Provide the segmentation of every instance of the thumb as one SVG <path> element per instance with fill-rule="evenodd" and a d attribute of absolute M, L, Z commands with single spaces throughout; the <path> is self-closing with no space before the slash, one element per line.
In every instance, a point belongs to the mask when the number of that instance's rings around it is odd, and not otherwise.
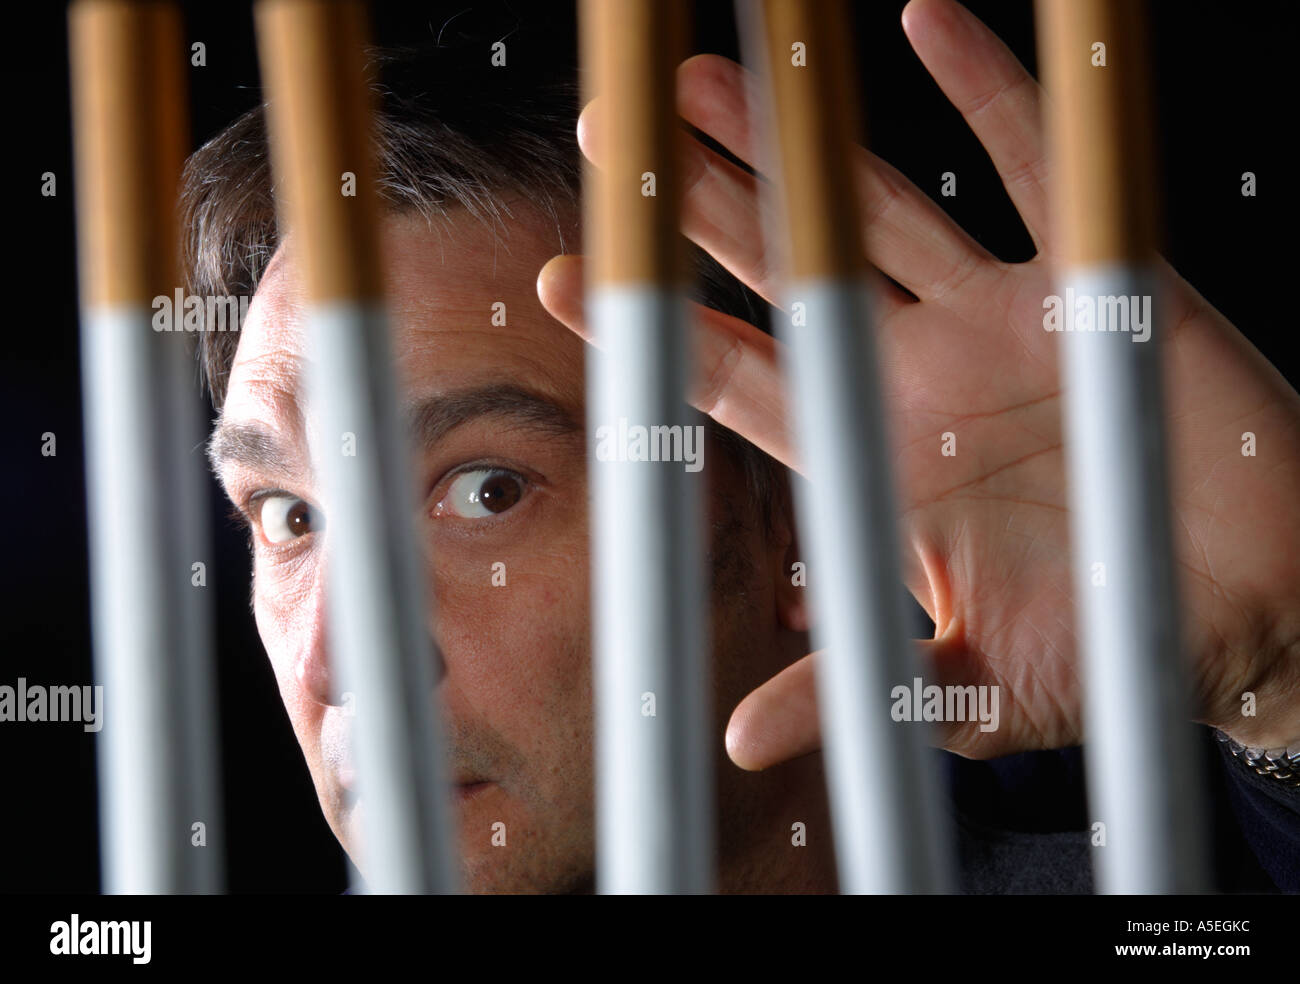
<path fill-rule="evenodd" d="M 539 271 L 536 287 L 540 302 L 553 317 L 580 337 L 589 342 L 593 341 L 590 330 L 586 323 L 584 309 L 584 263 L 581 255 L 561 254 L 552 258 Z"/>
<path fill-rule="evenodd" d="M 748 771 L 758 771 L 822 749 L 822 737 L 816 692 L 816 672 L 824 650 L 803 657 L 751 692 L 739 703 L 729 719 L 724 740 L 728 755 L 737 766 Z M 918 668 L 925 674 L 938 674 L 948 683 L 962 663 L 950 640 L 913 640 L 919 655 Z M 932 744 L 944 747 L 960 744 L 966 729 L 955 723 L 939 723 L 931 739 Z M 889 714 L 889 703 L 884 703 L 876 713 Z"/>
<path fill-rule="evenodd" d="M 726 730 L 725 741 L 728 755 L 737 766 L 748 771 L 757 771 L 821 749 L 821 735 L 815 689 L 815 663 L 820 654 L 815 652 L 795 662 L 746 696 L 732 713 Z"/>

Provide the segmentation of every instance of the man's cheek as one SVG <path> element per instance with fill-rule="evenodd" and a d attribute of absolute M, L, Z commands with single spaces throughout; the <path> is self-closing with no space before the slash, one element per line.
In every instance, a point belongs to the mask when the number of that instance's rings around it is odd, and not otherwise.
<path fill-rule="evenodd" d="M 436 619 L 444 651 L 450 662 L 464 662 L 460 667 L 448 666 L 465 680 L 487 675 L 500 684 L 514 678 L 522 686 L 560 668 L 556 664 L 567 657 L 569 639 L 586 630 L 586 567 L 568 564 L 566 559 L 557 559 L 556 565 L 539 566 L 535 561 L 512 564 L 507 560 L 498 561 L 499 583 L 491 583 L 492 569 L 479 584 L 441 581 Z M 472 654 L 472 659 L 456 661 L 456 653 Z"/>
<path fill-rule="evenodd" d="M 304 700 L 309 701 L 298 678 L 296 670 L 311 643 L 308 619 L 294 619 L 294 606 L 286 603 L 286 598 L 269 590 L 267 579 L 259 573 L 254 578 L 254 617 L 258 632 L 272 669 L 283 701 L 292 718 L 296 717 Z"/>

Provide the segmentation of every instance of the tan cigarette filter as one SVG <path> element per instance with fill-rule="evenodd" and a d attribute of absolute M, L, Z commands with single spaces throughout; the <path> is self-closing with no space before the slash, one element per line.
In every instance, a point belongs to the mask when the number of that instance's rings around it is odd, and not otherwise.
<path fill-rule="evenodd" d="M 857 279 L 866 269 L 857 192 L 852 175 L 853 144 L 862 139 L 860 110 L 849 40 L 853 35 L 841 0 L 764 0 L 764 29 L 776 127 L 790 260 L 790 274 L 793 279 Z"/>
<path fill-rule="evenodd" d="M 372 97 L 365 74 L 364 47 L 368 33 L 364 6 L 349 0 L 262 0 L 254 10 L 260 60 L 267 94 L 271 146 L 280 216 L 288 231 L 288 243 L 300 268 L 308 303 L 379 301 L 382 295 L 378 229 L 379 218 L 371 143 Z"/>
<path fill-rule="evenodd" d="M 581 46 L 588 101 L 599 96 L 603 108 L 598 159 L 604 162 L 598 171 L 589 167 L 586 174 L 588 279 L 591 284 L 681 284 L 684 272 L 679 216 L 680 201 L 675 72 L 685 50 L 686 11 L 679 0 L 581 0 Z"/>
<path fill-rule="evenodd" d="M 82 305 L 95 308 L 131 304 L 149 305 L 157 295 L 170 295 L 179 282 L 177 191 L 188 141 L 187 88 L 183 65 L 183 35 L 179 13 L 171 4 L 80 0 L 69 11 L 79 261 Z"/>
<path fill-rule="evenodd" d="M 1039 43 L 1047 95 L 1046 110 L 1053 189 L 1053 236 L 1060 267 L 1116 263 L 1148 263 L 1154 250 L 1157 213 L 1149 84 L 1149 59 L 1144 26 L 1144 5 L 1138 0 L 1039 0 L 1037 7 Z"/>

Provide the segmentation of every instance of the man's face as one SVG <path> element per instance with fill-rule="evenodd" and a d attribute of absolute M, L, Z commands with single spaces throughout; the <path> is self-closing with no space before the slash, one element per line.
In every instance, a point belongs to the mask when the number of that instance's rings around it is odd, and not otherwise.
<path fill-rule="evenodd" d="M 464 887 L 471 891 L 563 891 L 590 888 L 593 866 L 593 771 L 583 354 L 581 341 L 542 310 L 535 293 L 536 272 L 556 251 L 556 243 L 520 222 L 502 242 L 468 218 L 441 232 L 417 218 L 388 219 L 384 229 L 392 340 L 403 408 L 423 422 L 413 453 L 421 538 L 427 549 L 432 638 L 442 659 L 438 689 L 455 781 Z M 350 788 L 349 717 L 330 678 L 324 597 L 329 548 L 329 502 L 322 502 L 308 455 L 303 419 L 305 361 L 311 357 L 289 244 L 275 255 L 253 300 L 233 365 L 219 434 L 241 434 L 243 441 L 216 440 L 217 449 L 246 449 L 225 456 L 220 473 L 229 495 L 253 523 L 255 619 L 329 824 L 364 873 L 358 805 Z M 756 534 L 730 527 L 731 561 L 714 564 L 716 641 L 760 653 L 776 635 L 770 595 L 751 582 L 756 572 L 741 557 Z M 756 657 L 749 672 L 722 675 L 719 707 L 730 706 L 777 665 Z M 506 847 L 492 845 L 493 824 L 505 823 Z M 745 495 L 735 487 L 715 502 Z M 727 584 L 719 601 L 719 572 Z"/>

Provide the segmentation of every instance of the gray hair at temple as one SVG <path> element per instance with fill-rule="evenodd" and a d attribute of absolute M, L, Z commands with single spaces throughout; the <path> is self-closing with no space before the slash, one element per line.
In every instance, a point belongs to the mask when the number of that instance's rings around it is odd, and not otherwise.
<path fill-rule="evenodd" d="M 501 71 L 488 65 L 480 50 L 459 45 L 420 49 L 371 49 L 369 61 L 376 97 L 375 139 L 379 198 L 393 214 L 419 213 L 432 223 L 468 216 L 496 230 L 512 220 L 508 199 L 522 196 L 555 224 L 558 252 L 573 251 L 581 228 L 582 157 L 575 135 L 581 99 L 575 73 Z M 181 182 L 182 254 L 187 293 L 200 296 L 252 296 L 279 242 L 264 107 L 251 109 L 189 156 Z M 692 273 L 691 299 L 768 330 L 766 304 L 700 248 L 687 243 Z M 709 419 L 710 430 L 743 470 L 760 515 L 770 527 L 775 507 L 786 502 L 787 474 L 780 464 L 743 438 Z M 222 406 L 239 336 L 228 332 L 198 331 L 200 369 L 217 409 Z"/>

